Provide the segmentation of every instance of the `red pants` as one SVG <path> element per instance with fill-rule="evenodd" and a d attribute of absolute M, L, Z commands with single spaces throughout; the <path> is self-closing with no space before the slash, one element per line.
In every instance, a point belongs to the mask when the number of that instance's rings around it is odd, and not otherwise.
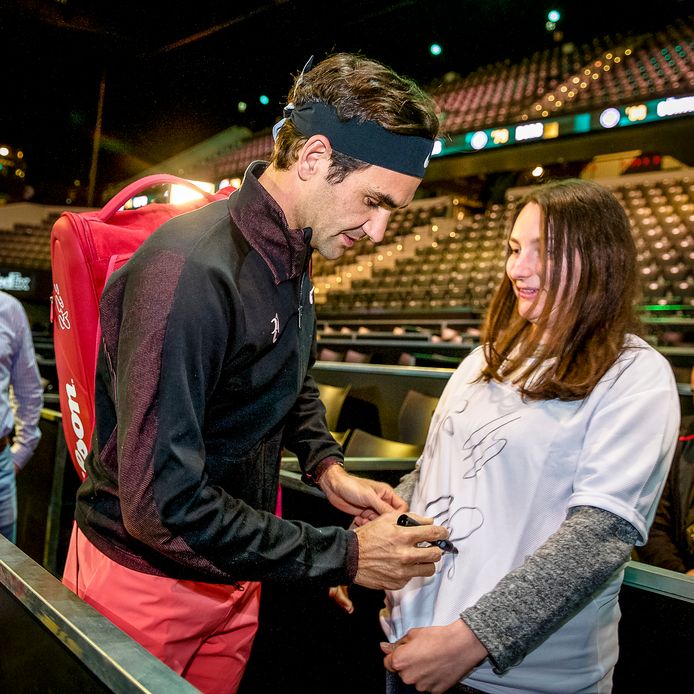
<path fill-rule="evenodd" d="M 241 582 L 242 591 L 235 586 L 179 580 L 151 575 L 131 570 L 108 558 L 89 542 L 74 524 L 63 579 L 65 585 L 194 686 L 206 694 L 230 694 L 237 691 L 247 663 L 258 624 L 260 584 L 255 582 Z"/>

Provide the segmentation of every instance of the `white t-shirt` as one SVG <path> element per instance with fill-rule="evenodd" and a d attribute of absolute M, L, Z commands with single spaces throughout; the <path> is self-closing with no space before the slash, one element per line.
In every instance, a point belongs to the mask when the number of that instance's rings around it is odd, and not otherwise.
<path fill-rule="evenodd" d="M 411 580 L 402 590 L 389 592 L 381 622 L 390 642 L 403 637 L 411 628 L 450 623 L 539 548 L 562 524 L 570 507 L 587 505 L 607 510 L 634 525 L 645 543 L 672 456 L 680 420 L 680 407 L 674 375 L 668 361 L 641 339 L 630 335 L 625 352 L 584 401 L 523 401 L 511 383 L 474 383 L 485 363 L 482 348 L 475 349 L 458 367 L 447 384 L 434 415 L 423 454 L 419 460 L 420 478 L 409 508 L 449 528 L 451 540 L 460 552 L 456 555 L 445 553 L 432 577 Z M 486 692 L 566 693 L 609 691 L 612 669 L 617 659 L 618 592 L 624 575 L 621 570 L 595 595 L 587 606 L 564 623 L 518 665 L 497 676 L 487 659 L 463 681 Z"/>

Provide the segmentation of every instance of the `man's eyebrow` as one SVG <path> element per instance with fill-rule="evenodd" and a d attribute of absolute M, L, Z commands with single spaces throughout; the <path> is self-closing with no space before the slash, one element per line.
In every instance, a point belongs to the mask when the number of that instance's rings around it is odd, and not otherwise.
<path fill-rule="evenodd" d="M 399 204 L 389 195 L 374 191 L 368 191 L 367 195 L 373 198 L 377 201 L 378 205 L 392 210 L 403 209 L 407 207 L 409 203 Z"/>

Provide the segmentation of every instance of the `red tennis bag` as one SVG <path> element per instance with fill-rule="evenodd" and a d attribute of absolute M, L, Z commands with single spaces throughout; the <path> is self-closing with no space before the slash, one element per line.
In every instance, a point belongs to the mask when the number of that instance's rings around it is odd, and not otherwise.
<path fill-rule="evenodd" d="M 96 363 L 101 337 L 99 318 L 99 302 L 105 283 L 112 272 L 123 265 L 146 238 L 164 222 L 177 215 L 197 208 L 214 200 L 226 198 L 235 188 L 227 187 L 214 194 L 204 191 L 190 181 L 166 174 L 154 174 L 135 181 L 120 191 L 101 210 L 78 213 L 66 211 L 54 223 L 51 233 L 51 259 L 53 288 L 51 300 L 51 320 L 53 324 L 54 347 L 64 434 L 71 459 L 81 479 L 85 479 L 85 459 L 91 447 L 91 439 L 94 426 L 94 392 Z M 137 209 L 122 210 L 125 203 L 133 197 L 161 184 L 177 184 L 186 186 L 198 192 L 202 197 L 180 205 L 169 203 L 152 203 Z"/>

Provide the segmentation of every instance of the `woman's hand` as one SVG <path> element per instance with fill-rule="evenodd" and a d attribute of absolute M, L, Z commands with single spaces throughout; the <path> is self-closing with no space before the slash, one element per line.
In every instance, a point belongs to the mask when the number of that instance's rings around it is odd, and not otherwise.
<path fill-rule="evenodd" d="M 329 597 L 333 599 L 339 607 L 349 614 L 354 613 L 354 606 L 349 596 L 347 585 L 341 585 L 337 586 L 329 587 Z"/>
<path fill-rule="evenodd" d="M 381 649 L 385 653 L 384 664 L 387 670 L 398 674 L 404 683 L 415 685 L 418 691 L 426 691 L 432 694 L 442 694 L 455 685 L 488 655 L 486 648 L 462 620 L 458 620 L 446 626 L 411 629 L 403 638 L 394 643 L 381 643 Z"/>

